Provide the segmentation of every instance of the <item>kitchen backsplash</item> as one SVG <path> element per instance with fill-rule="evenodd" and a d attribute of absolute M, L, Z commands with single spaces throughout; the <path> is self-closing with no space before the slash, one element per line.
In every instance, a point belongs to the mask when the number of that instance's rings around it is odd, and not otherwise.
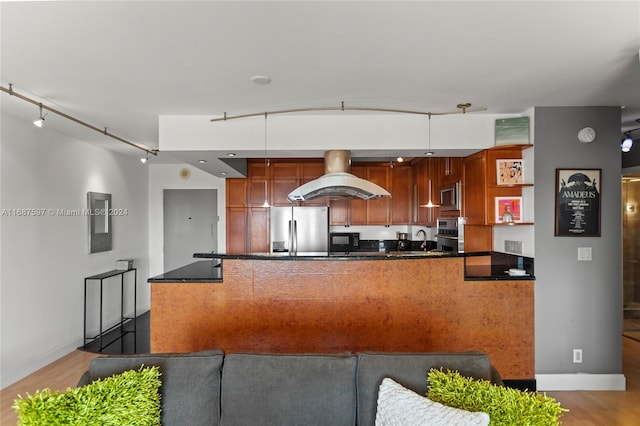
<path fill-rule="evenodd" d="M 377 241 L 381 240 L 390 241 L 397 241 L 398 237 L 398 233 L 407 233 L 411 242 L 423 242 L 422 232 L 420 236 L 416 235 L 419 230 L 425 230 L 428 240 L 435 240 L 436 228 L 434 227 L 427 227 L 415 225 L 395 225 L 393 226 L 351 226 L 347 227 L 343 226 L 330 226 L 330 232 L 356 232 L 360 233 L 360 241 L 367 240 Z"/>

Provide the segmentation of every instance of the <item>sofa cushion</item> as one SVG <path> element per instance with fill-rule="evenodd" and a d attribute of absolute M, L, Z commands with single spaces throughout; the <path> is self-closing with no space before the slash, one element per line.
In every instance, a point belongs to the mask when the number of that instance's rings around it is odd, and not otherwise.
<path fill-rule="evenodd" d="M 431 400 L 405 388 L 391 379 L 385 378 L 380 386 L 377 403 L 377 410 L 375 422 L 375 426 L 396 426 L 419 425 L 444 426 L 450 425 L 465 426 L 488 426 L 490 421 L 489 414 L 482 412 L 472 412 L 447 406 Z"/>
<path fill-rule="evenodd" d="M 274 425 L 280 426 L 291 425 L 329 425 L 334 426 L 355 424 L 356 408 L 356 391 L 355 387 L 356 357 L 352 355 L 344 355 L 242 354 L 230 354 L 225 357 L 222 378 L 221 425 L 229 426 L 259 425 L 263 426 Z"/>
<path fill-rule="evenodd" d="M 224 356 L 223 352 L 219 350 L 206 351 L 183 354 L 150 354 L 109 356 L 96 358 L 91 361 L 88 377 L 90 381 L 107 377 L 128 370 L 137 369 L 142 365 L 159 367 L 161 374 L 162 385 L 160 389 L 162 408 L 162 422 L 163 426 L 206 425 L 218 425 L 220 416 L 220 371 Z"/>
<path fill-rule="evenodd" d="M 478 352 L 450 353 L 430 352 L 432 353 L 358 353 L 357 383 L 358 397 L 357 408 L 358 424 L 366 426 L 374 425 L 376 413 L 376 403 L 379 386 L 384 378 L 388 377 L 405 387 L 421 395 L 425 395 L 427 391 L 427 379 L 428 373 L 431 368 L 442 368 L 459 371 L 462 375 L 479 379 L 491 380 L 492 370 L 488 355 Z"/>

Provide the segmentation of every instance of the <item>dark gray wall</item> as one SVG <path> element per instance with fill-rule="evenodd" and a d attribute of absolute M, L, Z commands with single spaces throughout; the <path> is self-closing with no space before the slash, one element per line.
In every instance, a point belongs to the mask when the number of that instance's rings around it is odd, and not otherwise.
<path fill-rule="evenodd" d="M 616 107 L 535 107 L 534 131 L 535 167 L 535 272 L 536 374 L 576 373 L 621 374 L 622 292 L 621 231 L 621 192 L 620 109 Z M 555 168 L 601 168 L 601 237 L 554 237 Z M 582 144 L 577 139 L 577 131 L 587 125 L 597 130 L 597 138 L 592 144 Z M 589 262 L 577 260 L 578 247 L 592 247 L 593 260 Z M 572 363 L 574 347 L 583 349 L 583 364 Z"/>

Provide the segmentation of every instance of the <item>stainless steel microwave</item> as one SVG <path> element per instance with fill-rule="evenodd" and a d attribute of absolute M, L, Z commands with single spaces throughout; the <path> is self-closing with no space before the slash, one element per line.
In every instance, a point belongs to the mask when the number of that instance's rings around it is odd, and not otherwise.
<path fill-rule="evenodd" d="M 462 186 L 460 181 L 453 184 L 442 186 L 440 189 L 440 211 L 450 211 L 461 210 L 461 196 L 462 198 L 461 188 Z"/>

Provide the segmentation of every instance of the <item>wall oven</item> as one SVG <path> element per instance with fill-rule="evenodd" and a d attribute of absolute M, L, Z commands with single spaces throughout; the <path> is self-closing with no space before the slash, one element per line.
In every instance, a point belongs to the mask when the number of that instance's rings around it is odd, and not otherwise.
<path fill-rule="evenodd" d="M 464 252 L 464 218 L 460 217 L 437 218 L 437 231 L 436 236 L 437 250 L 446 251 Z"/>
<path fill-rule="evenodd" d="M 461 199 L 462 195 L 461 190 L 462 185 L 460 181 L 452 184 L 443 186 L 440 189 L 440 202 L 439 211 L 461 211 Z"/>

